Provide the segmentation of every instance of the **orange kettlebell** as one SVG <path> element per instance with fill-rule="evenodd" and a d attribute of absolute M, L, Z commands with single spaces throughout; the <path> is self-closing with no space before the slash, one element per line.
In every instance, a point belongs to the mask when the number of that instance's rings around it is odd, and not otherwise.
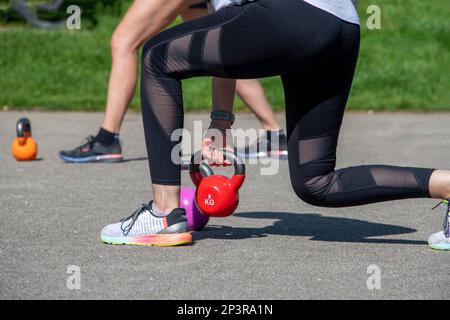
<path fill-rule="evenodd" d="M 30 121 L 26 118 L 20 118 L 17 124 L 17 138 L 13 141 L 11 149 L 13 155 L 16 160 L 21 161 L 28 161 L 35 160 L 37 155 L 37 143 L 31 135 L 31 126 Z"/>
<path fill-rule="evenodd" d="M 214 217 L 226 217 L 232 215 L 236 209 L 239 203 L 239 190 L 243 184 L 245 179 L 245 164 L 238 156 L 230 152 L 224 151 L 225 157 L 234 164 L 235 173 L 231 178 L 221 175 L 216 175 L 208 164 L 203 162 L 196 164 L 201 156 L 200 151 L 192 156 L 190 168 L 190 175 L 193 182 L 197 186 L 196 195 L 196 203 L 203 214 Z"/>

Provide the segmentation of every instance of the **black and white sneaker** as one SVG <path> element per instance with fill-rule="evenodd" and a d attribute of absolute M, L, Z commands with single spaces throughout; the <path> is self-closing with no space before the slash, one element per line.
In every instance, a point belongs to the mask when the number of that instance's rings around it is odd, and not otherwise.
<path fill-rule="evenodd" d="M 59 156 L 64 162 L 79 163 L 102 162 L 119 162 L 123 161 L 122 149 L 120 141 L 117 139 L 112 143 L 108 145 L 104 145 L 99 142 L 92 136 L 88 136 L 85 140 L 80 146 L 68 151 L 60 151 Z"/>
<path fill-rule="evenodd" d="M 168 215 L 164 217 L 156 216 L 153 212 L 153 201 L 148 204 L 143 204 L 138 208 L 128 217 L 117 223 L 108 225 L 101 231 L 101 239 L 104 243 L 116 245 L 133 245 L 156 246 L 177 246 L 192 243 L 192 235 L 189 231 L 185 209 L 179 208 L 175 209 Z"/>

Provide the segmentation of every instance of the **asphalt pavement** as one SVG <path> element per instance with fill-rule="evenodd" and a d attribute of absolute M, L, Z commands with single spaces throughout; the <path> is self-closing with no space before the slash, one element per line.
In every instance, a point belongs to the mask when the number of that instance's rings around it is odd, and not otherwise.
<path fill-rule="evenodd" d="M 150 180 L 140 113 L 130 113 L 126 118 L 121 136 L 127 161 L 117 164 L 67 164 L 58 159 L 58 151 L 76 146 L 87 135 L 96 133 L 102 117 L 100 113 L 0 112 L 0 299 L 319 299 L 450 299 L 450 252 L 439 252 L 428 249 L 427 242 L 428 235 L 441 229 L 444 209 L 430 210 L 437 202 L 429 199 L 397 201 L 351 208 L 331 209 L 310 206 L 298 199 L 291 189 L 286 161 L 281 161 L 276 175 L 261 175 L 264 164 L 247 165 L 247 179 L 241 191 L 241 200 L 238 210 L 231 218 L 211 220 L 205 231 L 194 233 L 194 245 L 171 248 L 111 246 L 101 243 L 99 236 L 102 227 L 129 215 L 135 207 L 150 200 Z M 378 114 L 348 113 L 345 118 L 338 151 L 338 167 L 375 163 L 407 165 L 450 169 L 450 113 L 382 113 Z M 17 162 L 10 155 L 10 145 L 15 136 L 15 123 L 23 115 L 31 120 L 33 132 L 39 144 L 39 160 L 32 162 Z M 251 114 L 241 114 L 235 126 L 245 128 L 258 127 L 258 123 Z M 208 114 L 187 114 L 186 127 L 192 128 L 193 119 L 207 121 Z M 183 185 L 191 185 L 187 173 L 183 172 Z"/>

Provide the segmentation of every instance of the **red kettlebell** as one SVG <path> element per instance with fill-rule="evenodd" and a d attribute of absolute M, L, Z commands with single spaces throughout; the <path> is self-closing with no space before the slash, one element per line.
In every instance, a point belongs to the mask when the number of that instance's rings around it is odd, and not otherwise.
<path fill-rule="evenodd" d="M 201 161 L 201 152 L 198 152 L 192 156 L 190 167 L 190 175 L 193 182 L 197 186 L 196 195 L 196 202 L 198 207 L 203 214 L 214 217 L 226 217 L 232 215 L 236 209 L 239 203 L 239 195 L 238 191 L 243 184 L 245 179 L 245 166 L 243 161 L 236 155 L 230 152 L 224 151 L 224 155 L 230 162 L 234 164 L 235 173 L 231 178 L 221 175 L 215 175 L 211 167 L 206 163 Z"/>

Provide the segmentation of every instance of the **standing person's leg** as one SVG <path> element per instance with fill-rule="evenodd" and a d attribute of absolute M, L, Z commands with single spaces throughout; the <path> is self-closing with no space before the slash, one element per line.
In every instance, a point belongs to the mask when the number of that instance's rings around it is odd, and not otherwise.
<path fill-rule="evenodd" d="M 188 21 L 198 18 L 207 14 L 206 8 L 191 8 L 190 6 L 194 1 L 185 1 L 181 0 L 169 1 L 161 1 L 135 0 L 135 1 L 115 31 L 111 39 L 112 57 L 113 61 L 108 89 L 108 96 L 105 116 L 102 127 L 110 132 L 119 133 L 122 125 L 123 119 L 136 89 L 137 77 L 137 54 L 143 43 L 172 23 L 178 14 L 182 17 L 183 21 Z"/>
<path fill-rule="evenodd" d="M 277 157 L 282 158 L 286 158 L 288 153 L 287 148 L 287 137 L 278 120 L 266 95 L 262 86 L 258 80 L 252 79 L 247 80 L 237 80 L 236 92 L 258 119 L 265 131 L 254 144 L 246 146 L 243 150 L 239 149 L 238 150 L 239 155 L 245 158 Z"/>
<path fill-rule="evenodd" d="M 273 112 L 272 107 L 265 93 L 263 88 L 258 80 L 252 79 L 248 80 L 238 80 L 236 87 L 236 92 L 241 98 L 248 106 L 251 111 L 253 112 L 260 122 L 264 130 L 271 131 L 278 131 L 282 130 L 281 126 L 274 113 Z"/>
<path fill-rule="evenodd" d="M 122 20 L 114 32 L 111 39 L 112 65 L 109 81 L 107 103 L 105 116 L 102 127 L 107 130 L 114 133 L 119 133 L 123 119 L 136 88 L 138 67 L 138 51 L 142 44 L 154 35 L 162 30 L 172 22 L 176 17 L 183 3 L 181 0 L 175 1 L 159 1 L 135 0 Z"/>
<path fill-rule="evenodd" d="M 123 159 L 121 146 L 118 138 L 122 123 L 136 88 L 138 69 L 138 51 L 143 43 L 169 25 L 180 12 L 187 18 L 192 19 L 208 13 L 205 9 L 190 9 L 190 5 L 195 1 L 175 0 L 135 0 L 114 32 L 111 39 L 112 65 L 109 79 L 106 111 L 102 125 L 97 135 L 88 137 L 86 143 L 71 150 L 59 152 L 61 159 L 70 162 L 119 161 Z"/>

